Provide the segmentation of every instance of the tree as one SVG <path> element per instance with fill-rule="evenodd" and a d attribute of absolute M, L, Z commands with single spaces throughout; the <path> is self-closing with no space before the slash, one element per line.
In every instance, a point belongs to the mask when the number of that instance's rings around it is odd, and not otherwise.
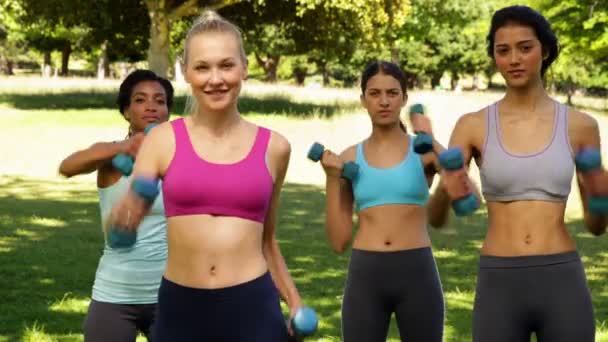
<path fill-rule="evenodd" d="M 582 87 L 595 87 L 608 88 L 608 32 L 605 28 L 608 24 L 608 2 L 597 0 L 567 0 L 556 2 L 545 0 L 537 0 L 536 5 L 548 18 L 557 34 L 561 45 L 561 53 L 550 73 L 559 90 L 566 92 L 569 104 L 571 104 L 571 98 L 577 88 Z"/>
<path fill-rule="evenodd" d="M 265 72 L 265 82 L 277 82 L 277 70 L 282 57 L 296 53 L 295 46 L 294 34 L 298 24 L 297 9 L 297 4 L 295 0 L 259 0 L 243 2 L 222 8 L 219 13 L 239 26 L 242 30 L 247 51 L 253 53 L 257 62 Z"/>
<path fill-rule="evenodd" d="M 6 75 L 13 75 L 13 67 L 16 59 L 24 53 L 24 48 L 25 43 L 24 36 L 19 24 L 19 19 L 22 14 L 22 10 L 18 1 L 14 0 L 0 0 L 0 72 Z"/>
<path fill-rule="evenodd" d="M 485 36 L 489 22 L 488 18 L 492 8 L 491 3 L 481 0 L 412 0 L 412 14 L 407 19 L 400 31 L 398 46 L 403 52 L 402 66 L 409 76 L 411 85 L 423 75 L 429 76 L 433 88 L 439 85 L 440 79 L 446 71 L 450 73 L 453 81 L 452 88 L 462 74 L 475 74 L 487 68 L 489 63 L 485 51 Z"/>
<path fill-rule="evenodd" d="M 170 48 L 171 44 L 170 37 L 171 27 L 173 23 L 185 17 L 189 17 L 198 14 L 204 8 L 216 10 L 239 2 L 242 0 L 198 0 L 143 0 L 148 11 L 150 20 L 150 41 L 148 55 L 149 69 L 166 78 L 171 65 L 170 58 Z"/>

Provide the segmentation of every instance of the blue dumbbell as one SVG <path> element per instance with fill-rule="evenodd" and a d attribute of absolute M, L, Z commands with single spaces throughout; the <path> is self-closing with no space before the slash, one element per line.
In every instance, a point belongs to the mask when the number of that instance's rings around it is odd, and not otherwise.
<path fill-rule="evenodd" d="M 307 307 L 301 307 L 296 313 L 290 322 L 292 328 L 295 336 L 293 336 L 292 341 L 302 341 L 304 337 L 311 336 L 317 331 L 318 327 L 318 318 L 313 308 Z"/>
<path fill-rule="evenodd" d="M 441 166 L 445 169 L 451 171 L 461 170 L 464 166 L 464 158 L 460 149 L 456 148 L 452 148 L 444 151 L 439 154 L 439 161 Z M 452 203 L 453 210 L 457 216 L 466 216 L 471 214 L 478 209 L 479 209 L 480 205 L 478 198 L 472 193 L 470 193 L 462 198 L 454 199 Z"/>
<path fill-rule="evenodd" d="M 342 178 L 346 179 L 352 182 L 356 177 L 359 171 L 359 166 L 354 162 L 350 161 L 345 163 L 343 169 L 342 174 Z M 317 162 L 321 159 L 325 149 L 323 145 L 319 143 L 315 142 L 309 150 L 308 154 L 308 158 L 313 161 Z"/>
<path fill-rule="evenodd" d="M 127 230 L 119 226 L 111 226 L 108 231 L 107 242 L 108 246 L 112 248 L 125 248 L 133 246 L 135 244 L 137 237 L 136 231 Z M 137 177 L 131 184 L 132 191 L 150 204 L 155 200 L 159 193 L 159 183 L 158 179 L 152 179 L 141 177 Z"/>
<path fill-rule="evenodd" d="M 120 171 L 123 175 L 127 176 L 131 175 L 133 168 L 134 162 L 133 158 L 129 155 L 124 153 L 120 153 L 115 156 L 112 160 L 113 167 Z M 151 129 L 157 125 L 156 123 L 152 123 L 145 128 L 144 134 L 148 134 Z"/>
<path fill-rule="evenodd" d="M 428 134 L 424 132 L 415 131 L 416 135 L 413 142 L 413 148 L 416 153 L 420 154 L 424 154 L 433 151 L 433 138 Z M 416 103 L 410 107 L 409 113 L 410 117 L 415 114 L 424 115 L 425 110 L 422 104 Z"/>
<path fill-rule="evenodd" d="M 601 155 L 599 149 L 584 149 L 577 153 L 575 157 L 575 162 L 578 169 L 587 177 L 595 177 L 595 174 L 603 172 L 602 168 Z M 590 213 L 602 215 L 608 214 L 608 197 L 591 197 L 588 201 L 588 209 Z"/>

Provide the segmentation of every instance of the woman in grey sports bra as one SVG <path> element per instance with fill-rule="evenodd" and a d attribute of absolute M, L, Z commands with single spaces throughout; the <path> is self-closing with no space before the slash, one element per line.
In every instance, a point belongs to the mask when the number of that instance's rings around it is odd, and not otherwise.
<path fill-rule="evenodd" d="M 488 52 L 508 86 L 503 99 L 485 109 L 462 116 L 456 124 L 450 140 L 450 147 L 461 147 L 467 165 L 473 157 L 480 169 L 482 189 L 488 208 L 488 230 L 481 252 L 473 317 L 473 342 L 518 342 L 529 341 L 534 332 L 539 342 L 557 342 L 564 341 L 593 342 L 595 333 L 594 311 L 584 269 L 573 239 L 565 228 L 564 215 L 575 167 L 575 155 L 583 148 L 599 148 L 599 135 L 597 123 L 592 117 L 559 104 L 547 94 L 541 77 L 558 55 L 558 41 L 547 20 L 539 13 L 525 6 L 514 6 L 501 9 L 494 14 L 488 36 Z M 605 216 L 590 214 L 584 195 L 590 190 L 606 191 L 585 187 L 585 177 L 578 171 L 577 178 L 583 201 L 586 228 L 596 236 L 605 233 L 607 221 Z M 432 216 L 445 219 L 450 196 L 460 185 L 442 176 L 444 181 L 431 200 Z M 603 170 L 603 180 L 608 178 Z"/>

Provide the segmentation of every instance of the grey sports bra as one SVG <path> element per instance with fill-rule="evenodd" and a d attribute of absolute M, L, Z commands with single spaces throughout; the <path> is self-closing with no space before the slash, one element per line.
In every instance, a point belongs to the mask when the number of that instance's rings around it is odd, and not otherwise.
<path fill-rule="evenodd" d="M 497 103 L 491 104 L 486 112 L 487 131 L 482 154 L 482 164 L 480 168 L 483 195 L 487 201 L 497 201 L 502 202 L 527 200 L 566 201 L 571 189 L 571 184 L 574 173 L 574 154 L 569 142 L 568 129 L 568 106 L 555 102 L 556 107 L 552 137 L 548 145 L 538 152 L 530 154 L 513 154 L 507 151 L 502 144 L 500 125 L 497 112 Z"/>

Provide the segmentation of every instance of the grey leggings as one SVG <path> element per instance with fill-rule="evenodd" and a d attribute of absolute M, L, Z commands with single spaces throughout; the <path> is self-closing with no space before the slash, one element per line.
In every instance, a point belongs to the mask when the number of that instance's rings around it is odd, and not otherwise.
<path fill-rule="evenodd" d="M 100 302 L 92 300 L 89 306 L 88 312 L 83 325 L 84 335 L 85 342 L 135 342 L 139 331 L 146 335 L 148 341 L 152 341 L 150 334 L 154 323 L 156 304 L 119 304 Z"/>
<path fill-rule="evenodd" d="M 402 341 L 412 342 L 442 342 L 445 309 L 441 283 L 430 247 L 392 252 L 382 252 L 366 251 L 354 249 L 351 256 L 342 309 L 342 334 L 344 342 L 375 342 L 386 341 L 391 314 L 395 313 Z"/>
<path fill-rule="evenodd" d="M 473 342 L 529 342 L 534 331 L 539 342 L 594 342 L 595 322 L 592 302 L 583 266 L 577 251 L 548 255 L 509 257 L 481 256 L 473 316 Z"/>

